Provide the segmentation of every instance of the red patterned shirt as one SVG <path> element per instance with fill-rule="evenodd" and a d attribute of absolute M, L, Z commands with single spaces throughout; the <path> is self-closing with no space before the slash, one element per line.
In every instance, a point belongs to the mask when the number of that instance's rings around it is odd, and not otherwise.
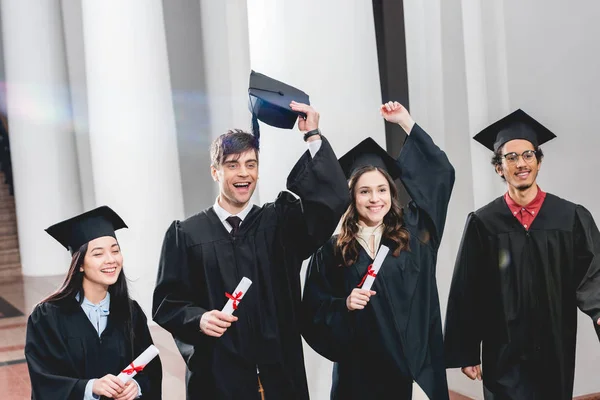
<path fill-rule="evenodd" d="M 510 197 L 508 191 L 505 195 L 505 200 L 510 210 L 517 219 L 523 226 L 527 231 L 538 214 L 547 194 L 538 187 L 538 192 L 536 196 L 530 203 L 525 206 L 522 206 L 518 204 Z"/>

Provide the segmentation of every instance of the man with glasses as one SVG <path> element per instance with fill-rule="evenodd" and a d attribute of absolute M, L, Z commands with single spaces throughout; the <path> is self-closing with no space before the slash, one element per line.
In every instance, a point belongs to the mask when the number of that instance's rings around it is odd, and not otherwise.
<path fill-rule="evenodd" d="M 596 332 L 600 340 L 600 233 L 589 211 L 581 206 L 542 191 L 536 183 L 543 156 L 540 146 L 556 136 L 520 109 L 481 131 L 474 139 L 494 152 L 492 164 L 507 186 L 507 193 L 475 212 L 469 214 L 455 266 L 447 310 L 445 330 L 445 356 L 448 369 L 460 367 L 469 378 L 483 380 L 485 399 L 572 399 L 578 307 L 593 319 Z M 483 343 L 482 358 L 479 349 Z"/>

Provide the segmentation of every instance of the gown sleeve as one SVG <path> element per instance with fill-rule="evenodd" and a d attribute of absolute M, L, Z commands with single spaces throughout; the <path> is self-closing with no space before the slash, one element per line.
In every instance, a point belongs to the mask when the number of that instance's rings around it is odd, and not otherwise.
<path fill-rule="evenodd" d="M 68 344 L 63 340 L 59 327 L 60 320 L 56 315 L 55 305 L 43 303 L 36 307 L 28 319 L 26 335 L 25 353 L 31 384 L 33 398 L 53 400 L 80 400 L 84 398 L 85 388 L 89 380 L 74 378 L 75 373 L 73 364 L 69 356 Z"/>
<path fill-rule="evenodd" d="M 179 221 L 174 221 L 168 229 L 163 242 L 158 271 L 157 282 L 153 296 L 153 320 L 180 340 L 192 345 L 200 344 L 207 337 L 201 332 L 199 324 L 201 317 L 207 310 L 199 306 L 198 293 L 193 289 L 186 243 L 186 236 L 181 227 Z"/>
<path fill-rule="evenodd" d="M 445 360 L 447 368 L 454 368 L 480 365 L 480 345 L 482 338 L 481 320 L 482 316 L 482 297 L 479 290 L 483 286 L 482 277 L 482 270 L 484 257 L 483 250 L 483 243 L 477 218 L 473 212 L 468 217 L 458 253 L 451 284 L 446 316 L 444 343 Z"/>
<path fill-rule="evenodd" d="M 455 171 L 444 152 L 435 144 L 431 138 L 419 125 L 415 124 L 407 138 L 399 156 L 396 161 L 401 171 L 401 180 L 410 196 L 417 207 L 425 212 L 430 223 L 429 232 L 435 248 L 439 247 L 445 223 L 448 206 L 455 179 Z M 409 207 L 409 211 L 413 208 Z"/>
<path fill-rule="evenodd" d="M 343 293 L 336 293 L 327 275 L 327 271 L 332 268 L 337 268 L 332 253 L 333 243 L 330 241 L 312 256 L 308 266 L 302 303 L 302 309 L 304 322 L 302 334 L 308 344 L 320 355 L 334 362 L 339 362 L 350 352 L 353 333 L 354 314 L 348 311 L 346 304 L 346 298 Z"/>
<path fill-rule="evenodd" d="M 142 395 L 141 399 L 149 400 L 150 399 L 162 399 L 162 366 L 160 356 L 157 356 L 140 372 L 133 378 L 139 383 Z M 134 352 L 133 360 L 149 347 L 153 342 L 147 323 L 147 318 L 138 303 L 134 301 L 133 308 L 133 312 L 134 344 L 133 348 Z"/>
<path fill-rule="evenodd" d="M 581 206 L 577 206 L 576 213 L 574 234 L 575 252 L 575 265 L 576 281 L 579 282 L 576 293 L 578 305 L 581 311 L 585 313 L 591 317 L 597 334 L 600 341 L 600 327 L 596 324 L 600 316 L 600 233 L 589 211 Z"/>
<path fill-rule="evenodd" d="M 295 199 L 288 193 L 282 192 L 275 203 L 282 221 L 282 227 L 284 246 L 294 250 L 300 258 L 306 259 L 328 240 L 333 233 L 342 215 L 346 210 L 350 200 L 347 181 L 335 154 L 328 141 L 322 136 L 322 145 L 313 158 L 307 150 L 294 167 L 287 179 L 287 189 L 299 196 L 299 200 Z"/>

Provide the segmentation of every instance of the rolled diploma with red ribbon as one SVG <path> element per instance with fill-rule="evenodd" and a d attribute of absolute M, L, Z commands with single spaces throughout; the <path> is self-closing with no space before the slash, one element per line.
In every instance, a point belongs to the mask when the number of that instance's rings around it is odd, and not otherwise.
<path fill-rule="evenodd" d="M 374 275 L 368 274 L 362 286 L 362 289 L 370 290 L 374 282 L 375 278 L 379 271 L 389 251 L 388 247 L 384 245 L 381 245 L 375 258 L 372 265 L 372 274 Z"/>
<path fill-rule="evenodd" d="M 231 315 L 233 314 L 234 310 L 236 310 L 241 300 L 248 290 L 252 283 L 253 282 L 249 279 L 244 276 L 232 294 L 226 293 L 226 295 L 229 299 L 225 306 L 223 307 L 222 312 Z"/>
<path fill-rule="evenodd" d="M 151 361 L 159 354 L 159 350 L 153 345 L 151 345 L 142 353 L 130 364 L 117 376 L 123 383 L 127 383 Z"/>

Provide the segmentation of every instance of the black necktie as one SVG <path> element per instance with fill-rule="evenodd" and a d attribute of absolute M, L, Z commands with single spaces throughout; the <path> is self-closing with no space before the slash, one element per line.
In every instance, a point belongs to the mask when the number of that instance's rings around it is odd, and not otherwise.
<path fill-rule="evenodd" d="M 234 236 L 238 230 L 240 224 L 242 220 L 239 217 L 235 216 L 231 216 L 226 219 L 226 221 L 232 226 L 231 235 Z"/>

